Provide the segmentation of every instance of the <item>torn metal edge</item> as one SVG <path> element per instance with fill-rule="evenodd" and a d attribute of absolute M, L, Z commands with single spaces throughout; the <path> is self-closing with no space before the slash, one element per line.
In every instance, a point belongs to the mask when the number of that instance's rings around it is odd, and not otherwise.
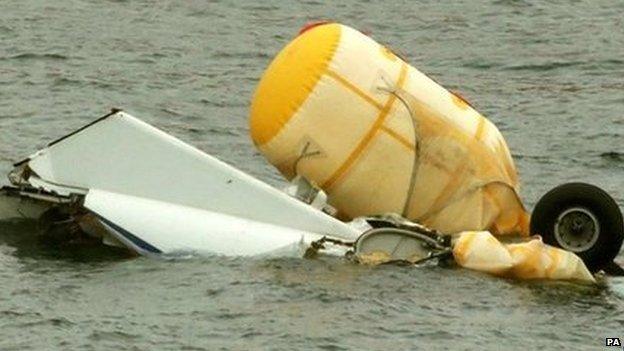
<path fill-rule="evenodd" d="M 17 197 L 23 199 L 29 199 L 34 200 L 41 201 L 53 204 L 69 204 L 75 202 L 75 201 L 72 197 L 59 195 L 54 193 L 32 188 L 18 188 L 10 186 L 4 186 L 0 188 L 0 194 L 11 197 Z"/>

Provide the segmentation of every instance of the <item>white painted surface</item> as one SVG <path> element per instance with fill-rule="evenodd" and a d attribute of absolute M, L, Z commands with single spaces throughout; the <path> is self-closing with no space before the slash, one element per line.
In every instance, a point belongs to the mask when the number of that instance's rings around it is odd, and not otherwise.
<path fill-rule="evenodd" d="M 329 216 L 238 170 L 123 112 L 119 112 L 33 155 L 28 164 L 41 180 L 37 184 L 45 189 L 53 186 L 72 187 L 80 189 L 99 189 L 104 191 L 158 201 L 160 205 L 150 207 L 154 210 L 165 208 L 192 212 L 192 216 L 199 217 L 199 213 L 213 213 L 210 217 L 220 224 L 230 223 L 215 213 L 219 213 L 306 232 L 331 235 L 346 240 L 353 240 L 359 235 L 359 231 L 334 218 Z M 171 238 L 184 241 L 183 235 L 169 226 Z M 162 216 L 169 217 L 165 213 L 151 212 L 148 217 L 156 222 Z M 141 218 L 146 228 L 152 228 L 144 214 Z M 108 198 L 107 203 L 114 210 L 113 198 Z M 128 208 L 129 213 L 138 213 Z M 176 221 L 180 225 L 184 226 L 184 222 Z M 201 222 L 210 228 L 206 221 Z"/>
<path fill-rule="evenodd" d="M 125 234 L 109 225 L 109 229 L 118 239 L 131 248 L 144 255 L 159 254 L 145 249 L 131 237 L 134 236 L 154 247 L 166 255 L 186 254 L 188 253 L 201 255 L 212 254 L 234 256 L 266 255 L 293 256 L 301 257 L 306 246 L 310 241 L 320 239 L 321 235 L 209 211 L 153 200 L 91 189 L 86 197 L 84 206 L 103 219 L 104 224 L 108 222 L 122 228 L 132 235 Z"/>

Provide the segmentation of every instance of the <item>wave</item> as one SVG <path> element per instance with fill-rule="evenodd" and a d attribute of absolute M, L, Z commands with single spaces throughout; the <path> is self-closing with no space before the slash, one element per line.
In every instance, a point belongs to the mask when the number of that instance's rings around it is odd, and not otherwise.
<path fill-rule="evenodd" d="M 24 53 L 0 58 L 0 60 L 16 60 L 20 61 L 33 60 L 66 60 L 70 57 L 60 54 L 56 53 L 44 53 L 40 54 L 36 53 Z"/>

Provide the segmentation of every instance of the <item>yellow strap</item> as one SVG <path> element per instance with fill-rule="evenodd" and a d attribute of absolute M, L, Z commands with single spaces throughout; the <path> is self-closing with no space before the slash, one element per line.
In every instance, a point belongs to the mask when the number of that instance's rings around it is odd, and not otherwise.
<path fill-rule="evenodd" d="M 372 97 L 342 76 L 339 74 L 331 70 L 327 70 L 326 74 L 335 80 L 346 88 L 354 93 L 381 111 L 383 109 L 383 105 L 381 104 Z"/>
<path fill-rule="evenodd" d="M 415 145 L 405 138 L 390 128 L 387 127 L 382 125 L 380 128 L 380 130 L 386 133 L 408 149 L 408 150 L 413 152 L 415 148 Z"/>
<path fill-rule="evenodd" d="M 338 73 L 329 69 L 326 74 L 347 89 L 363 99 L 365 101 L 379 110 L 383 110 L 384 106 L 380 103 L 374 98 L 370 95 L 365 92 L 352 83 L 347 79 Z M 410 151 L 414 151 L 414 144 L 390 128 L 382 125 L 380 129 L 394 139 L 404 146 Z"/>
<path fill-rule="evenodd" d="M 350 168 L 370 143 L 372 139 L 382 126 L 392 107 L 397 98 L 394 94 L 391 94 L 378 115 L 376 120 L 370 129 L 342 164 L 321 186 L 326 191 L 336 183 Z M 404 85 L 407 75 L 408 65 L 403 61 L 397 84 L 400 89 Z"/>

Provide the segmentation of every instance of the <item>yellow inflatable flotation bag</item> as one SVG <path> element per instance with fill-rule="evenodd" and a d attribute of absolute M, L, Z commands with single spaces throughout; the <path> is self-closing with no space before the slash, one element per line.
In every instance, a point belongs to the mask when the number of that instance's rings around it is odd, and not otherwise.
<path fill-rule="evenodd" d="M 529 241 L 515 244 L 504 244 L 499 241 L 487 231 L 480 232 L 467 232 L 461 233 L 455 238 L 452 252 L 456 262 L 462 267 L 501 276 L 506 276 L 523 280 L 537 279 L 550 280 L 573 280 L 590 283 L 595 283 L 596 281 L 583 262 L 576 254 L 543 243 L 540 237 L 536 237 Z"/>
<path fill-rule="evenodd" d="M 456 233 L 468 230 L 488 230 L 496 235 L 515 233 L 527 234 L 528 215 L 519 198 L 518 176 L 505 141 L 495 126 L 475 110 L 462 98 L 448 91 L 407 63 L 387 48 L 354 29 L 336 22 L 311 27 L 299 35 L 280 52 L 265 72 L 257 88 L 251 106 L 250 129 L 253 141 L 265 157 L 288 179 L 301 175 L 318 185 L 328 194 L 329 200 L 343 218 L 392 212 L 446 233 Z"/>

